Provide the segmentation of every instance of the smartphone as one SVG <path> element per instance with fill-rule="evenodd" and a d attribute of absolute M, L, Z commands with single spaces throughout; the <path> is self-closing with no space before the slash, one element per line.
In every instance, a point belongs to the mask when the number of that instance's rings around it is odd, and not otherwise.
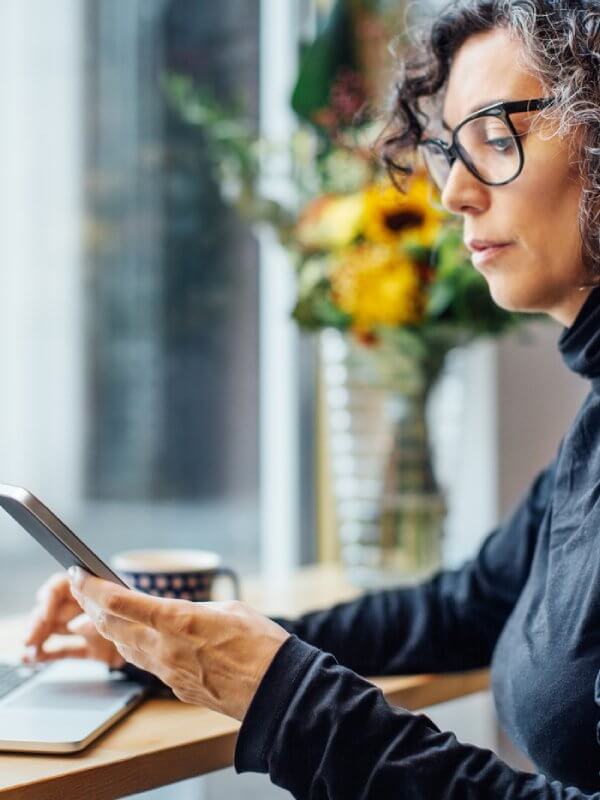
<path fill-rule="evenodd" d="M 96 577 L 111 581 L 126 588 L 131 588 L 83 542 L 42 502 L 26 489 L 20 487 L 0 484 L 0 506 L 52 556 L 66 569 L 72 566 L 82 567 Z"/>

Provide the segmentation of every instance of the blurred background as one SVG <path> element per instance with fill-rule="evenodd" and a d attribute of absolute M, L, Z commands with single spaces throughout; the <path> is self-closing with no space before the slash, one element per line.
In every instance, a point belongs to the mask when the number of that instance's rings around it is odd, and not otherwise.
<path fill-rule="evenodd" d="M 188 76 L 225 107 L 243 105 L 245 120 L 255 135 L 285 143 L 301 124 L 290 103 L 305 50 L 329 26 L 335 3 L 316 0 L 39 0 L 0 0 L 0 98 L 4 111 L 0 134 L 0 347 L 2 370 L 0 401 L 0 482 L 25 486 L 41 498 L 105 558 L 122 549 L 170 546 L 216 550 L 243 575 L 278 582 L 298 566 L 340 559 L 335 483 L 331 471 L 323 345 L 319 332 L 304 332 L 290 314 L 297 300 L 296 275 L 285 246 L 263 226 L 258 232 L 224 199 L 211 168 L 209 139 L 174 107 L 164 87 L 164 75 Z M 516 333 L 476 339 L 461 349 L 435 386 L 428 411 L 435 468 L 447 505 L 442 544 L 442 566 L 458 567 L 519 498 L 536 472 L 549 460 L 586 392 L 586 385 L 566 370 L 555 347 L 561 328 L 539 320 L 528 325 L 526 341 Z M 6 615 L 29 610 L 37 586 L 56 568 L 50 558 L 6 516 L 0 520 L 0 610 Z M 253 787 L 266 797 L 265 781 L 235 779 L 229 772 L 154 793 L 153 797 L 249 797 Z M 402 3 L 365 3 L 368 11 L 403 11 Z"/>

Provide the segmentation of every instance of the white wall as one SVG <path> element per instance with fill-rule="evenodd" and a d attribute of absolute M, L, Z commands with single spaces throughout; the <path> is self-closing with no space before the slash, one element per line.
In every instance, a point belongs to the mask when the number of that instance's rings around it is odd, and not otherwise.
<path fill-rule="evenodd" d="M 557 322 L 535 322 L 530 329 L 534 340 L 531 344 L 521 344 L 514 335 L 502 340 L 498 348 L 497 376 L 498 508 L 501 514 L 507 513 L 518 500 L 538 471 L 554 457 L 559 441 L 568 428 L 590 388 L 590 384 L 570 371 L 564 362 L 556 344 L 563 329 Z"/>
<path fill-rule="evenodd" d="M 436 470 L 440 484 L 446 491 L 447 511 L 443 549 L 445 567 L 457 567 L 477 549 L 483 537 L 496 523 L 498 516 L 498 444 L 496 434 L 497 401 L 496 382 L 496 343 L 492 340 L 481 340 L 454 354 L 453 361 L 439 383 L 432 398 L 431 409 L 432 440 L 435 448 Z"/>
<path fill-rule="evenodd" d="M 482 341 L 470 347 L 455 371 L 461 391 L 456 397 L 451 386 L 442 384 L 433 404 L 434 439 L 442 442 L 441 463 L 437 464 L 440 479 L 449 489 L 449 508 L 444 546 L 445 565 L 456 567 L 476 552 L 481 542 L 494 526 L 508 514 L 522 497 L 537 473 L 554 457 L 559 441 L 568 428 L 589 389 L 589 383 L 575 375 L 566 367 L 556 345 L 563 327 L 551 321 L 537 321 L 528 325 L 525 342 L 522 334 L 512 334 L 497 341 Z"/>

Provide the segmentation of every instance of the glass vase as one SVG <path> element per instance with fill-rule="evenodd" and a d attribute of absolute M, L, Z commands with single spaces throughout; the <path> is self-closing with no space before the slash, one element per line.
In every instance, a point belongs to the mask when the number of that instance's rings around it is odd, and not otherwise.
<path fill-rule="evenodd" d="M 442 546 L 446 499 L 435 478 L 426 409 L 430 393 L 442 370 L 450 342 L 432 354 L 425 349 L 417 356 L 404 353 L 395 346 L 378 345 L 370 348 L 360 344 L 352 337 L 335 330 L 326 330 L 321 335 L 321 350 L 329 442 L 330 464 L 340 558 L 351 580 L 361 586 L 384 585 L 405 578 L 421 579 L 442 566 Z"/>

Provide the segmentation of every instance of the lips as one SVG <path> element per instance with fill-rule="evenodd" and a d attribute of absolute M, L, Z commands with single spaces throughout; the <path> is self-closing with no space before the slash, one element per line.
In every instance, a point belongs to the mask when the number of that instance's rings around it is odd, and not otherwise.
<path fill-rule="evenodd" d="M 471 258 L 472 263 L 476 267 L 488 262 L 503 253 L 507 248 L 511 246 L 512 242 L 504 243 L 483 242 L 482 240 L 472 240 L 468 246 L 472 253 Z"/>
<path fill-rule="evenodd" d="M 512 242 L 504 242 L 497 240 L 496 241 L 492 240 L 471 239 L 465 242 L 468 249 L 472 252 L 481 251 L 492 248 L 506 246 Z"/>

